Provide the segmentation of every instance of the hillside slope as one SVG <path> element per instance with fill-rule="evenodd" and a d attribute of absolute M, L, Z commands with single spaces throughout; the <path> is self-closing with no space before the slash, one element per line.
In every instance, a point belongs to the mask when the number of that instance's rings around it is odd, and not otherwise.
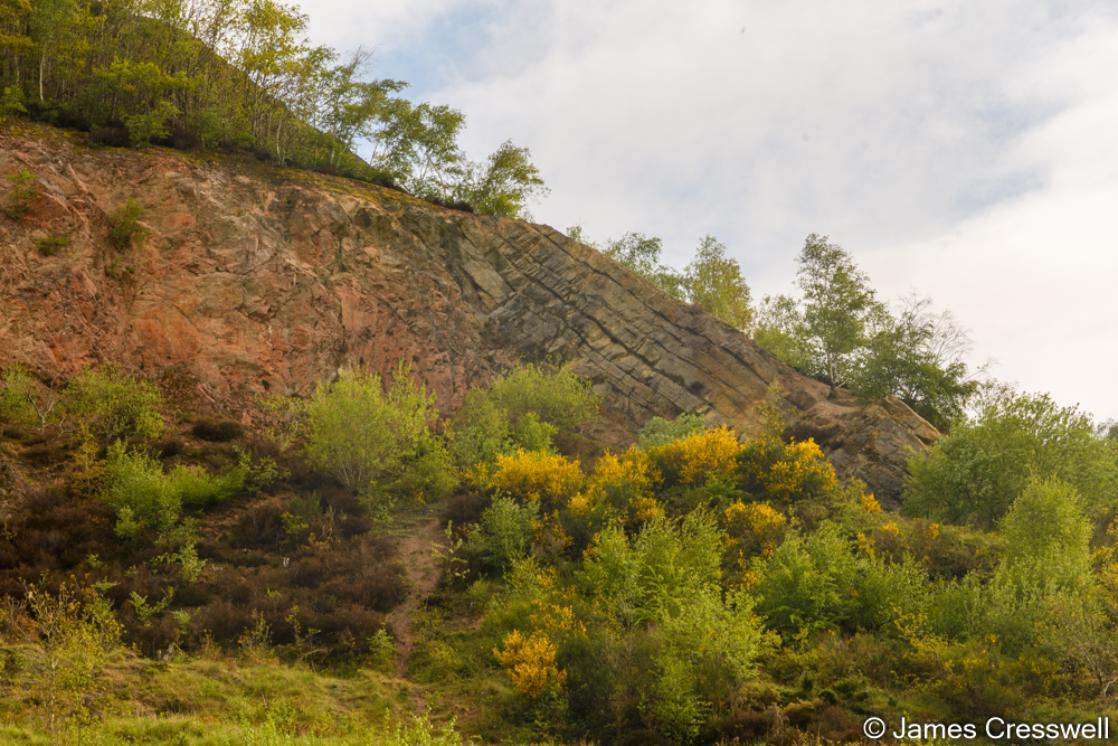
<path fill-rule="evenodd" d="M 21 224 L 0 218 L 0 365 L 22 362 L 46 378 L 61 378 L 97 361 L 112 361 L 177 387 L 178 395 L 250 418 L 256 393 L 303 393 L 344 366 L 362 364 L 383 372 L 403 358 L 436 394 L 442 408 L 454 408 L 468 389 L 521 360 L 569 363 L 604 395 L 617 426 L 605 436 L 620 443 L 649 417 L 690 411 L 746 429 L 755 424 L 763 401 L 773 386 L 795 412 L 796 434 L 815 437 L 843 472 L 861 477 L 887 502 L 896 499 L 908 452 L 934 441 L 936 431 L 898 400 L 863 403 L 845 391 L 829 398 L 826 385 L 797 373 L 718 320 L 664 295 L 596 252 L 545 226 L 450 211 L 388 189 L 345 180 L 159 150 L 90 149 L 76 134 L 11 123 L 0 129 L 0 177 L 25 167 L 35 175 L 41 192 Z M 107 215 L 132 197 L 143 203 L 146 238 L 122 252 L 107 241 Z M 43 256 L 36 243 L 48 236 L 65 236 L 70 243 L 52 256 Z M 9 201 L 11 186 L 0 182 L 0 203 Z"/>

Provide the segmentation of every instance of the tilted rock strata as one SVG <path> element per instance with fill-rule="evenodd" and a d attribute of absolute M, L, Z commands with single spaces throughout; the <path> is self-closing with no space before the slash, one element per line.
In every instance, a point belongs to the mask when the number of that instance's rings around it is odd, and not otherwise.
<path fill-rule="evenodd" d="M 305 393 L 344 366 L 363 365 L 382 372 L 405 360 L 448 409 L 458 405 L 467 389 L 524 360 L 566 363 L 593 382 L 630 434 L 650 416 L 693 412 L 746 429 L 755 425 L 767 393 L 776 389 L 794 412 L 798 433 L 816 437 L 843 472 L 861 477 L 888 502 L 897 496 L 907 454 L 935 440 L 935 430 L 896 399 L 865 403 L 794 371 L 757 347 L 746 336 L 693 307 L 679 303 L 592 250 L 545 226 L 446 210 L 398 192 L 355 182 L 171 152 L 90 149 L 74 137 L 47 128 L 0 129 L 0 175 L 27 167 L 37 176 L 42 193 L 21 225 L 0 219 L 0 360 L 23 362 L 47 377 L 64 377 L 98 361 L 111 361 L 151 376 L 187 381 L 190 395 L 248 415 L 259 392 Z M 143 202 L 146 237 L 129 251 L 117 251 L 107 241 L 107 214 L 133 196 Z M 35 240 L 51 234 L 66 235 L 71 243 L 54 256 L 40 256 Z"/>

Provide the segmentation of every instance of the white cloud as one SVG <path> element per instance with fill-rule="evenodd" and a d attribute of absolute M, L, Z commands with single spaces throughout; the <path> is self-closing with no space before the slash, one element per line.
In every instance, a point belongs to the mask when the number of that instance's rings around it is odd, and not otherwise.
<path fill-rule="evenodd" d="M 343 51 L 355 49 L 359 46 L 388 53 L 405 44 L 412 42 L 434 22 L 464 4 L 466 0 L 354 0 L 293 0 L 294 4 L 310 17 L 310 33 L 317 43 L 326 44 Z"/>
<path fill-rule="evenodd" d="M 676 263 L 682 263 L 701 235 L 712 231 L 730 245 L 759 294 L 782 290 L 792 276 L 794 256 L 807 232 L 826 233 L 852 251 L 887 296 L 900 295 L 915 287 L 949 308 L 973 331 L 978 359 L 996 358 L 995 374 L 1110 416 L 1118 416 L 1118 347 L 1112 343 L 1118 312 L 1111 288 L 1118 276 L 1109 214 L 1118 201 L 1118 14 L 1106 0 L 1066 3 L 1055 0 L 789 2 L 596 0 L 431 0 L 421 8 L 397 0 L 376 6 L 374 19 L 392 40 L 406 38 L 408 61 L 439 68 L 423 97 L 457 106 L 467 114 L 466 146 L 479 158 L 507 137 L 529 146 L 553 192 L 535 211 L 537 218 L 561 228 L 580 221 L 589 235 L 602 238 L 637 229 L 665 237 Z M 321 25 L 359 31 L 382 44 L 385 33 L 362 20 L 357 3 L 339 2 Z M 445 22 L 477 10 L 469 30 Z M 446 66 L 446 48 L 458 49 L 454 67 Z M 328 14 L 324 6 L 307 7 L 316 19 Z"/>

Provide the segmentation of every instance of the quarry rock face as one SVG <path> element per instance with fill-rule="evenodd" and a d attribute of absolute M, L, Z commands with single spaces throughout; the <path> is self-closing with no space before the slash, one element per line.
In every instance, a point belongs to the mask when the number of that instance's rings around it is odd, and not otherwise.
<path fill-rule="evenodd" d="M 177 388 L 181 395 L 250 419 L 260 393 L 304 394 L 345 367 L 359 365 L 384 373 L 403 360 L 436 395 L 441 408 L 454 409 L 467 391 L 523 360 L 568 364 L 604 395 L 613 429 L 603 436 L 619 445 L 650 417 L 692 412 L 747 430 L 757 425 L 766 396 L 784 402 L 797 435 L 816 438 L 842 473 L 862 478 L 887 504 L 897 499 L 908 453 L 925 448 L 938 436 L 931 426 L 896 399 L 867 402 L 800 374 L 754 345 L 748 337 L 696 308 L 674 300 L 593 250 L 545 226 L 448 210 L 392 190 L 347 180 L 162 150 L 92 149 L 76 136 L 42 127 L 0 126 L 0 178 L 24 167 L 36 176 L 40 193 L 21 224 L 0 216 L 0 366 L 22 362 L 44 379 L 59 382 L 86 366 L 109 361 Z M 132 197 L 143 203 L 143 238 L 123 251 L 108 242 L 108 215 Z M 38 247 L 49 236 L 66 236 L 68 245 L 45 257 Z M 8 203 L 12 185 L 0 180 L 0 202 Z"/>

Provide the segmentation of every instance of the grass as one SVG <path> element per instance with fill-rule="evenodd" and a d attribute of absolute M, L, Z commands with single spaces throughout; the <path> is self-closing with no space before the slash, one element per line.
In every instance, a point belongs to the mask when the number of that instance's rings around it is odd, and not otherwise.
<path fill-rule="evenodd" d="M 0 699 L 0 742 L 15 744 L 103 744 L 136 743 L 188 746 L 278 745 L 437 744 L 461 742 L 447 717 L 432 714 L 438 725 L 415 713 L 427 698 L 413 683 L 363 668 L 348 676 L 316 672 L 308 668 L 274 663 L 247 665 L 230 658 L 189 658 L 161 663 L 130 654 L 103 673 L 109 694 L 90 709 L 98 715 L 85 722 L 68 721 L 61 732 L 49 732 L 40 703 L 28 700 L 18 663 L 4 675 L 7 690 Z M 0 659 L 11 662 L 36 653 L 26 646 L 0 646 Z"/>

